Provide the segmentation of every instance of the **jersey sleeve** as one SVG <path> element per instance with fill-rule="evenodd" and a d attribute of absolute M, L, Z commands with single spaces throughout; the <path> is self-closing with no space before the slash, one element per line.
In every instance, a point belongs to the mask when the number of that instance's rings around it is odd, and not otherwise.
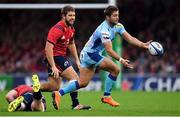
<path fill-rule="evenodd" d="M 125 28 L 124 27 L 121 23 L 118 23 L 116 26 L 115 24 L 116 30 L 121 36 L 124 32 L 126 32 Z"/>
<path fill-rule="evenodd" d="M 108 31 L 104 30 L 103 29 L 100 33 L 101 42 L 104 43 L 108 41 L 112 41 L 110 39 L 110 33 Z"/>
<path fill-rule="evenodd" d="M 49 32 L 48 34 L 47 41 L 53 44 L 56 44 L 58 39 L 63 35 L 63 31 L 57 28 L 53 27 L 52 27 Z"/>

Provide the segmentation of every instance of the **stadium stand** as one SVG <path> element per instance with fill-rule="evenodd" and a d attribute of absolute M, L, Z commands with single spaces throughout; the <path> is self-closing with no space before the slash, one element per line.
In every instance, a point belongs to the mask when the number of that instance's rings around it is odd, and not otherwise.
<path fill-rule="evenodd" d="M 180 2 L 177 0 L 168 0 L 170 1 L 156 0 L 138 0 L 134 1 L 130 0 L 121 0 L 118 4 L 120 11 L 120 20 L 131 34 L 138 37 L 144 41 L 151 40 L 159 41 L 163 46 L 165 50 L 165 54 L 161 58 L 152 56 L 146 51 L 139 49 L 133 49 L 134 47 L 130 45 L 123 41 L 123 56 L 131 60 L 135 66 L 134 70 L 123 69 L 123 72 L 128 72 L 132 73 L 136 72 L 143 73 L 180 73 L 180 47 L 177 45 L 180 45 L 180 7 L 179 9 Z M 43 58 L 43 54 L 45 43 L 46 38 L 49 28 L 56 22 L 60 19 L 60 10 L 1 10 L 0 17 L 0 22 L 1 26 L 0 31 L 0 73 L 14 73 L 21 72 L 25 73 L 40 72 L 44 72 L 46 69 L 42 62 Z M 79 53 L 85 43 L 92 32 L 98 25 L 103 19 L 103 10 L 77 10 L 77 17 L 75 25 L 76 33 L 75 38 Z"/>

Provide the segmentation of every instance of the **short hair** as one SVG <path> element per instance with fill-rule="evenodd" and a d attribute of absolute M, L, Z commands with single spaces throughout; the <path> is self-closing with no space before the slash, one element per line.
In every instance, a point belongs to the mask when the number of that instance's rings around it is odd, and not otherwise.
<path fill-rule="evenodd" d="M 67 13 L 71 11 L 74 12 L 75 12 L 75 10 L 72 6 L 68 5 L 66 6 L 65 6 L 61 9 L 61 13 L 62 15 L 66 15 Z"/>
<path fill-rule="evenodd" d="M 111 16 L 114 11 L 118 11 L 118 8 L 115 6 L 110 5 L 110 6 L 107 7 L 104 11 L 104 15 L 107 16 Z"/>

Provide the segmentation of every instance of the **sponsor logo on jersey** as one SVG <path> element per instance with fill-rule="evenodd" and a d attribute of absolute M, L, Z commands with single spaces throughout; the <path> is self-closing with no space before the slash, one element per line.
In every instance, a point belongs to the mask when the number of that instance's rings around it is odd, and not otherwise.
<path fill-rule="evenodd" d="M 103 39 L 109 39 L 109 33 L 107 32 L 102 32 L 102 35 Z"/>
<path fill-rule="evenodd" d="M 64 40 L 65 38 L 64 34 L 61 39 Z"/>
<path fill-rule="evenodd" d="M 68 61 L 65 61 L 64 64 L 65 67 L 67 67 L 69 63 Z"/>
<path fill-rule="evenodd" d="M 103 36 L 103 39 L 109 39 L 109 37 L 107 36 Z"/>

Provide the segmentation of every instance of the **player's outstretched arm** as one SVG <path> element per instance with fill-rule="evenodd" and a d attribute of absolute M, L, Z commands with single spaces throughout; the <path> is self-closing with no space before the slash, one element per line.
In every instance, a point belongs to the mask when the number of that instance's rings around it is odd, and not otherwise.
<path fill-rule="evenodd" d="M 132 36 L 127 32 L 124 32 L 123 34 L 123 38 L 130 43 L 139 47 L 143 48 L 148 49 L 149 44 L 153 41 L 151 40 L 145 43 Z"/>
<path fill-rule="evenodd" d="M 131 65 L 129 60 L 125 59 L 124 59 L 117 54 L 112 48 L 112 42 L 110 41 L 106 41 L 108 42 L 103 43 L 106 51 L 108 54 L 110 56 L 116 59 L 117 60 L 126 67 L 131 68 L 132 70 L 133 66 L 134 65 Z"/>

